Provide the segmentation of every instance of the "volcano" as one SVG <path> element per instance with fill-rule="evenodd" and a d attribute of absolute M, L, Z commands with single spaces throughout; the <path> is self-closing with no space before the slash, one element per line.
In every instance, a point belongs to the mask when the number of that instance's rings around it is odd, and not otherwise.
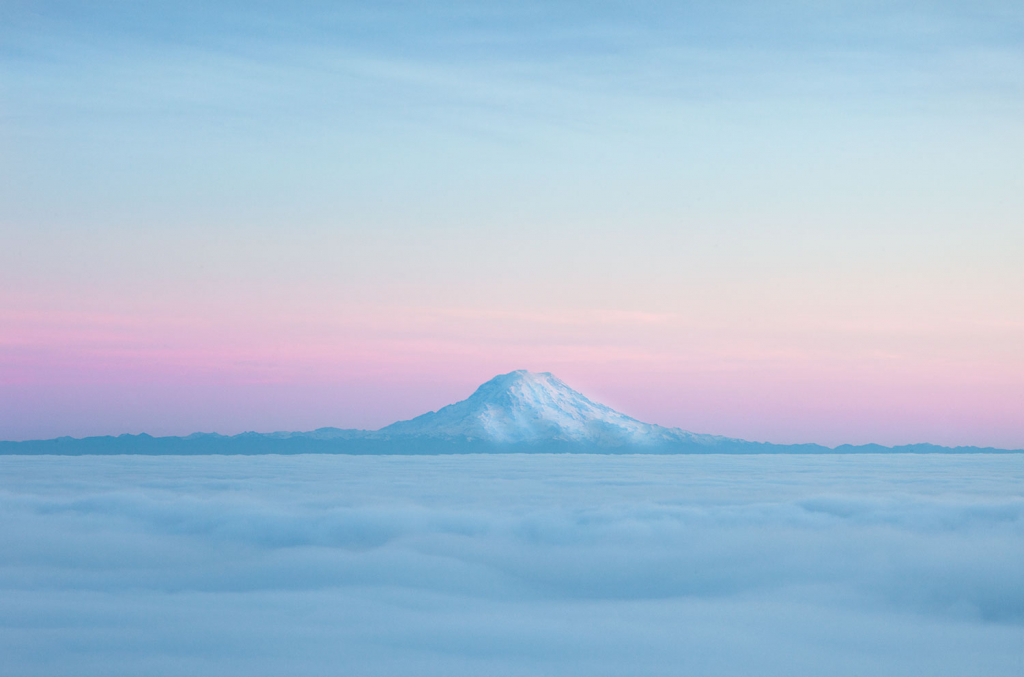
<path fill-rule="evenodd" d="M 377 431 L 389 437 L 421 437 L 521 445 L 556 443 L 607 447 L 648 446 L 683 442 L 712 444 L 725 439 L 642 422 L 591 400 L 550 373 L 533 373 L 523 369 L 494 377 L 482 385 L 469 398 L 407 421 L 396 422 Z"/>

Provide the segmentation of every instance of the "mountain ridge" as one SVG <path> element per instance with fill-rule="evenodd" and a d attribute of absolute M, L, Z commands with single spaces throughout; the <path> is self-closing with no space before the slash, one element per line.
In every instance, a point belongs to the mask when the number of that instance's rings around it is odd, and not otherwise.
<path fill-rule="evenodd" d="M 586 397 L 550 373 L 518 370 L 491 378 L 463 400 L 405 421 L 399 421 L 374 431 L 325 427 L 305 432 L 246 432 L 231 436 L 214 433 L 195 433 L 185 436 L 154 437 L 147 434 L 0 442 L 0 455 L 58 455 L 123 454 L 158 455 L 341 453 L 347 454 L 552 453 L 714 453 L 739 454 L 788 453 L 808 454 L 915 453 L 1024 453 L 1024 451 L 982 447 L 946 447 L 926 443 L 886 447 L 875 444 L 828 447 L 816 444 L 780 445 L 698 433 L 643 422 Z"/>

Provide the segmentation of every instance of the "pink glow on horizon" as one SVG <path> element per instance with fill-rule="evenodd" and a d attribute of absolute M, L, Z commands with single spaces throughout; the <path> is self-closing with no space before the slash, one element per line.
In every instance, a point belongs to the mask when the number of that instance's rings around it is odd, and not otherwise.
<path fill-rule="evenodd" d="M 133 432 L 182 435 L 202 429 L 230 433 L 246 430 L 309 429 L 324 426 L 375 428 L 462 399 L 486 378 L 518 368 L 553 372 L 585 394 L 645 421 L 697 431 L 773 442 L 868 443 L 894 444 L 919 442 L 1024 448 L 1019 412 L 1024 410 L 1024 365 L 1015 352 L 1016 327 L 1009 327 L 998 341 L 986 326 L 987 343 L 970 350 L 970 330 L 947 331 L 941 336 L 913 324 L 871 332 L 822 320 L 811 333 L 769 323 L 746 328 L 666 313 L 595 312 L 557 313 L 480 311 L 469 309 L 349 310 L 337 316 L 218 318 L 212 315 L 147 318 L 112 313 L 28 312 L 8 314 L 0 327 L 0 377 L 7 413 L 0 437 L 12 439 Z M 952 342 L 962 347 L 956 360 L 950 358 Z"/>

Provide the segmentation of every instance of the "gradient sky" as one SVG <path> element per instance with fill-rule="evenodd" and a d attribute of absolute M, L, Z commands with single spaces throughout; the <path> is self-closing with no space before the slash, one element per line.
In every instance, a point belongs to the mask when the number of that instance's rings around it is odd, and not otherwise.
<path fill-rule="evenodd" d="M 964 444 L 1024 448 L 1024 9 L 1020 2 L 517 2 L 375 3 L 8 2 L 0 6 L 0 440 L 99 434 L 377 427 L 466 397 L 481 381 L 516 368 L 553 372 L 581 391 L 643 420 L 703 432 L 778 442 Z"/>

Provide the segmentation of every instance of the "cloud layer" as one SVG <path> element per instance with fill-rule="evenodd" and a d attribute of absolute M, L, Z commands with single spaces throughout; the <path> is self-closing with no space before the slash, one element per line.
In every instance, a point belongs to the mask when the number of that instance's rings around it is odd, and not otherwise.
<path fill-rule="evenodd" d="M 320 456 L 235 458 L 0 458 L 0 590 L 0 668 L 16 675 L 338 674 L 397 675 L 556 674 L 850 674 L 1019 674 L 1024 655 L 1024 459 L 1017 457 L 585 457 L 541 456 L 389 458 Z"/>

